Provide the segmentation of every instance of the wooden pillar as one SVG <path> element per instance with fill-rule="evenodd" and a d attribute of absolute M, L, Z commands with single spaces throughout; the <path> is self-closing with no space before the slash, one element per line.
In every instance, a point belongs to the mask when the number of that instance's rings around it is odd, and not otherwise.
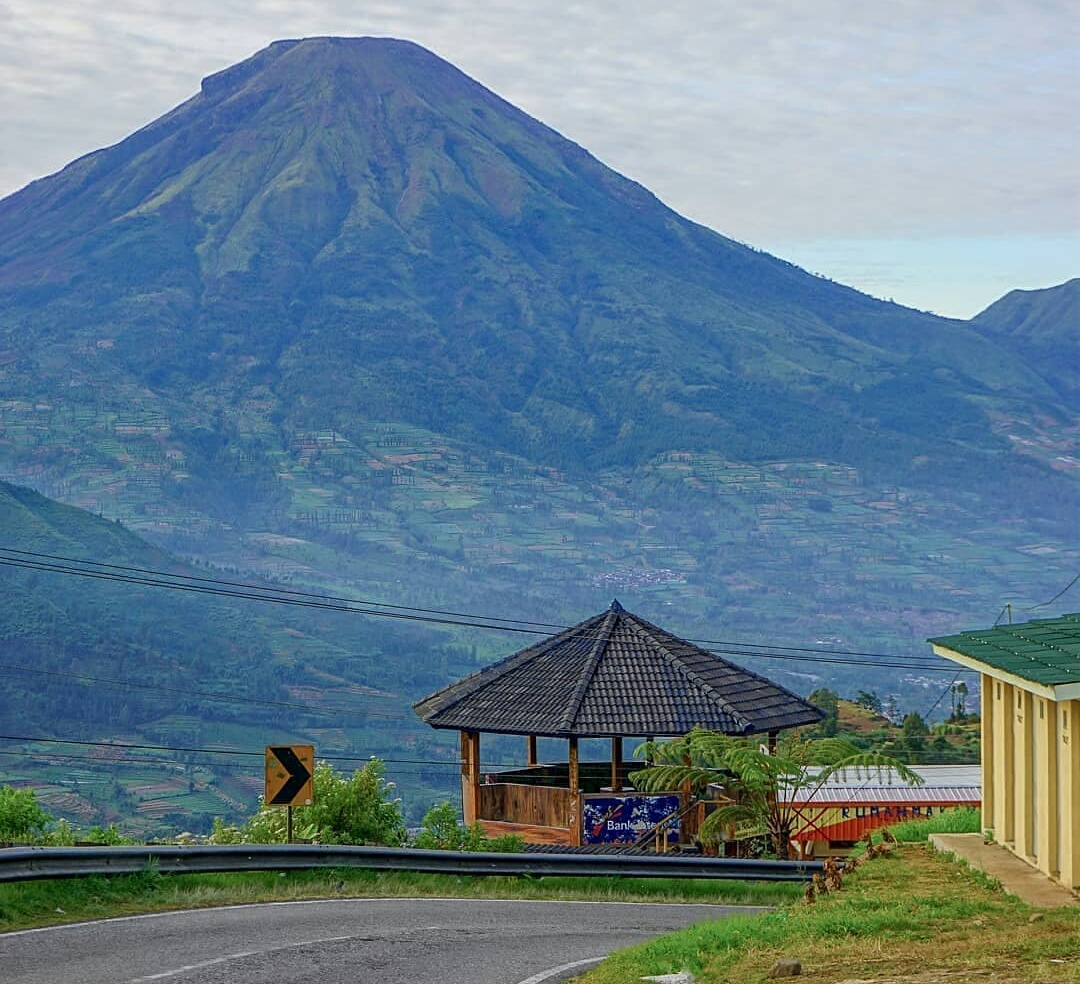
<path fill-rule="evenodd" d="M 537 740 L 536 735 L 529 734 L 526 739 L 527 767 L 535 767 L 538 763 Z"/>
<path fill-rule="evenodd" d="M 623 740 L 621 736 L 614 736 L 611 740 L 611 788 L 613 792 L 619 792 L 622 790 L 620 777 L 623 757 Z"/>
<path fill-rule="evenodd" d="M 569 831 L 570 846 L 581 846 L 583 838 L 579 767 L 579 758 L 578 737 L 569 737 L 569 749 L 568 760 L 570 804 L 568 819 Z"/>
<path fill-rule="evenodd" d="M 479 819 L 480 807 L 480 733 L 471 731 L 461 731 L 462 806 L 464 823 L 468 825 Z"/>

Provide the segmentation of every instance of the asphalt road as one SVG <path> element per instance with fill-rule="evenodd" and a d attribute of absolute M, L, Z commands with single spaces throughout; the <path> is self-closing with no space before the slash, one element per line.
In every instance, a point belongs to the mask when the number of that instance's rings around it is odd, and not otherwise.
<path fill-rule="evenodd" d="M 689 924 L 760 910 L 727 906 L 465 900 L 342 899 L 325 901 L 256 905 L 140 916 L 0 935 L 0 979 L 6 984 L 257 984 L 553 984 L 612 951 Z"/>

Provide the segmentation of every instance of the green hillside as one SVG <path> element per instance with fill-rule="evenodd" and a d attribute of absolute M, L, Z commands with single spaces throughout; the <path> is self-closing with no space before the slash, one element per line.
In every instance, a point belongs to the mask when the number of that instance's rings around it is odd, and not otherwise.
<path fill-rule="evenodd" d="M 87 825 L 118 820 L 151 833 L 159 825 L 203 829 L 215 815 L 230 817 L 250 812 L 261 789 L 262 748 L 267 744 L 302 740 L 315 742 L 320 756 L 341 756 L 340 769 L 356 768 L 372 754 L 401 758 L 404 746 L 414 746 L 413 758 L 432 760 L 427 779 L 406 765 L 402 777 L 416 808 L 449 785 L 451 749 L 408 713 L 408 702 L 444 683 L 444 671 L 463 673 L 476 667 L 469 653 L 436 631 L 417 626 L 387 627 L 378 620 L 291 607 L 135 584 L 140 571 L 155 571 L 190 579 L 213 575 L 179 562 L 116 524 L 44 498 L 26 489 L 0 482 L 0 528 L 5 532 L 0 567 L 0 665 L 5 675 L 5 700 L 0 703 L 0 783 L 26 781 L 40 788 L 50 807 Z M 43 568 L 58 556 L 96 562 L 61 566 L 94 572 L 86 578 Z"/>

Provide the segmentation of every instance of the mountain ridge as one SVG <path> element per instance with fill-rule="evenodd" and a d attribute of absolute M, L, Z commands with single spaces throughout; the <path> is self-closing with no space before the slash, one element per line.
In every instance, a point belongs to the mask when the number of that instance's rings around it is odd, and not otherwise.
<path fill-rule="evenodd" d="M 985 335 L 998 341 L 1014 356 L 1034 366 L 1073 408 L 1080 408 L 1080 278 L 1074 278 L 1061 284 L 1035 290 L 1012 290 L 971 319 L 973 326 Z M 1061 357 L 1072 349 L 1073 359 Z"/>

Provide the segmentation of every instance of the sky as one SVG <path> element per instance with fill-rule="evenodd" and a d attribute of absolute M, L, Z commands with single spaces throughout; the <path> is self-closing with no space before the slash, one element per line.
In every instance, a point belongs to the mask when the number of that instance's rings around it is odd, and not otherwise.
<path fill-rule="evenodd" d="M 647 188 L 678 212 L 717 231 L 878 297 L 951 317 L 970 318 L 1009 290 L 1047 287 L 1080 275 L 1080 9 L 1075 0 L 713 0 L 620 0 L 242 0 L 2 0 L 0 15 L 0 197 L 92 150 L 115 143 L 198 91 L 200 80 L 279 39 L 321 35 L 396 36 L 420 43 Z"/>

